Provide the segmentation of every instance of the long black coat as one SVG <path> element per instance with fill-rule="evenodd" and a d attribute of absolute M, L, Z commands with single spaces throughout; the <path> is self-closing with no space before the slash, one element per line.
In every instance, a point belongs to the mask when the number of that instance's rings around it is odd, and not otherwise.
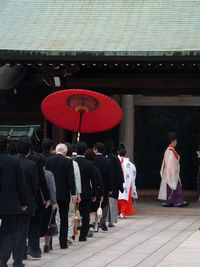
<path fill-rule="evenodd" d="M 89 199 L 93 196 L 97 196 L 97 186 L 96 175 L 94 171 L 94 169 L 91 162 L 82 157 L 76 156 L 78 157 L 74 160 L 78 163 L 80 171 L 81 181 L 81 189 L 82 187 L 81 199 Z"/>
<path fill-rule="evenodd" d="M 104 192 L 103 181 L 101 174 L 97 166 L 95 166 L 92 162 L 92 166 L 93 166 L 96 179 L 97 185 L 97 199 L 99 200 L 101 196 L 104 196 Z"/>
<path fill-rule="evenodd" d="M 95 159 L 93 163 L 99 170 L 101 174 L 103 182 L 104 196 L 104 198 L 107 198 L 108 196 L 108 192 L 113 190 L 112 179 L 112 175 L 111 160 L 107 158 L 106 159 L 103 155 L 99 155 L 97 154 Z"/>
<path fill-rule="evenodd" d="M 63 200 L 70 201 L 70 191 L 72 196 L 76 195 L 75 186 L 75 182 L 73 164 L 71 159 L 67 158 L 61 154 L 56 154 L 51 157 L 47 158 L 47 162 L 46 169 L 51 171 L 54 175 L 56 186 L 56 190 L 57 200 Z"/>
<path fill-rule="evenodd" d="M 111 164 L 112 182 L 113 188 L 111 197 L 117 199 L 118 199 L 119 192 L 120 190 L 123 194 L 124 188 L 123 190 L 124 177 L 123 172 L 119 158 L 115 155 L 113 154 L 109 154 L 108 156 L 109 160 L 110 158 Z"/>
<path fill-rule="evenodd" d="M 47 184 L 44 172 L 43 167 L 37 154 L 30 154 L 27 158 L 33 161 L 37 164 L 38 180 L 38 188 L 36 200 L 38 208 L 43 206 L 43 202 L 42 195 L 45 201 L 51 200 L 50 199 L 50 193 Z"/>
<path fill-rule="evenodd" d="M 25 185 L 24 178 L 20 165 L 19 160 L 20 159 L 16 156 L 11 155 L 5 152 L 0 152 L 0 215 L 15 215 L 20 213 L 21 211 L 21 206 L 27 206 L 28 204 L 28 200 L 27 193 Z"/>
<path fill-rule="evenodd" d="M 21 155 L 18 155 L 20 162 L 21 168 L 24 175 L 25 183 L 27 189 L 28 197 L 28 207 L 26 211 L 24 212 L 27 214 L 34 214 L 35 211 L 37 207 L 36 199 L 38 190 L 38 180 L 37 165 L 34 161 L 30 160 L 24 155 L 20 154 Z"/>

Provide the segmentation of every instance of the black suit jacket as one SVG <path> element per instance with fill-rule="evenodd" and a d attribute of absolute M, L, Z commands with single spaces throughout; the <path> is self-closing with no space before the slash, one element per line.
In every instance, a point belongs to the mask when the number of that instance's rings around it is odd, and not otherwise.
<path fill-rule="evenodd" d="M 47 158 L 47 162 L 46 169 L 50 170 L 54 175 L 56 186 L 56 190 L 57 200 L 65 200 L 70 201 L 70 191 L 72 196 L 76 194 L 75 189 L 75 182 L 73 164 L 71 159 L 67 158 L 61 154 L 56 154 L 51 157 Z"/>
<path fill-rule="evenodd" d="M 42 151 L 42 153 L 45 157 L 46 158 L 53 156 L 53 154 L 51 152 L 47 151 Z"/>
<path fill-rule="evenodd" d="M 113 188 L 111 197 L 118 199 L 119 192 L 120 190 L 123 194 L 124 188 L 123 190 L 124 177 L 123 172 L 120 161 L 118 157 L 119 156 L 113 155 L 115 154 L 112 154 L 108 155 L 109 160 L 110 158 L 111 164 L 112 182 L 112 186 Z"/>
<path fill-rule="evenodd" d="M 98 168 L 98 167 L 93 164 L 92 165 L 94 169 L 95 176 L 97 184 L 97 195 L 98 201 L 100 197 L 103 196 L 104 196 L 104 192 L 103 181 L 101 174 Z"/>
<path fill-rule="evenodd" d="M 0 214 L 3 215 L 14 215 L 19 214 L 21 210 L 21 206 L 26 206 L 28 205 L 28 201 L 26 189 L 24 179 L 24 178 L 20 165 L 18 156 L 14 156 L 7 153 L 0 152 Z"/>
<path fill-rule="evenodd" d="M 95 166 L 98 167 L 99 170 L 101 174 L 103 182 L 104 193 L 104 197 L 107 197 L 108 195 L 108 191 L 112 191 L 113 190 L 112 181 L 112 174 L 111 163 L 110 159 L 107 158 L 102 155 L 96 155 L 96 157 L 93 163 L 94 163 Z"/>
<path fill-rule="evenodd" d="M 28 207 L 26 211 L 24 212 L 27 214 L 34 214 L 35 211 L 37 207 L 36 200 L 38 189 L 38 181 L 37 164 L 31 160 L 29 160 L 25 155 L 19 154 L 21 155 L 18 155 L 22 171 L 24 175 L 25 183 L 27 189 L 28 197 Z"/>
<path fill-rule="evenodd" d="M 51 200 L 50 199 L 50 193 L 47 184 L 44 172 L 43 167 L 37 154 L 30 154 L 27 158 L 33 161 L 37 164 L 38 180 L 38 187 L 37 196 L 36 200 L 38 208 L 43 206 L 43 202 L 42 195 L 45 201 Z"/>
<path fill-rule="evenodd" d="M 93 196 L 97 196 L 97 184 L 95 172 L 91 162 L 82 157 L 76 156 L 78 157 L 74 160 L 78 163 L 80 171 L 81 179 L 81 189 L 82 187 L 81 199 L 89 199 Z"/>

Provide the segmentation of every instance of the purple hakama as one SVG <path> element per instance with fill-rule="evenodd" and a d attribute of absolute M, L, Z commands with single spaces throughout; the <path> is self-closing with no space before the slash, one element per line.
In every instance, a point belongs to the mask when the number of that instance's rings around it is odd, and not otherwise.
<path fill-rule="evenodd" d="M 180 204 L 184 202 L 183 197 L 182 189 L 182 185 L 178 182 L 176 190 L 171 191 L 173 190 L 167 185 L 167 200 L 162 200 L 162 203 L 169 204 Z"/>

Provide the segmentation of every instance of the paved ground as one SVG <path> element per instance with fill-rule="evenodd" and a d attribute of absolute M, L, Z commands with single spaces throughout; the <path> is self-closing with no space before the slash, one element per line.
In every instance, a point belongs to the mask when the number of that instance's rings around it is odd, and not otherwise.
<path fill-rule="evenodd" d="M 161 267 L 168 266 L 200 266 L 200 232 L 198 229 L 200 225 L 200 218 L 199 216 L 200 204 L 194 203 L 190 207 L 182 209 L 175 208 L 162 208 L 159 203 L 141 203 L 137 202 L 136 209 L 137 214 L 132 216 L 128 219 L 120 219 L 115 228 L 109 228 L 108 233 L 101 230 L 95 234 L 93 238 L 88 238 L 88 241 L 82 243 L 75 240 L 74 244 L 66 250 L 60 250 L 58 246 L 58 240 L 54 237 L 54 250 L 47 254 L 43 254 L 42 259 L 38 260 L 32 259 L 25 261 L 26 266 L 60 267 L 75 266 L 86 267 L 111 266 L 115 267 L 122 266 L 140 266 L 146 267 L 157 266 Z M 147 214 L 142 214 L 142 209 L 144 213 L 150 212 Z M 157 210 L 155 215 L 152 211 Z M 194 215 L 186 215 L 191 213 Z"/>

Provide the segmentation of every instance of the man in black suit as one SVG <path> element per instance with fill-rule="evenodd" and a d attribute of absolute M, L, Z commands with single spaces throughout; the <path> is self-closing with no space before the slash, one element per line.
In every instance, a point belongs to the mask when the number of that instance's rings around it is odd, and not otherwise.
<path fill-rule="evenodd" d="M 38 190 L 38 180 L 37 167 L 36 163 L 31 160 L 30 161 L 27 157 L 30 152 L 32 143 L 30 139 L 26 139 L 28 140 L 19 141 L 18 145 L 19 159 L 21 168 L 24 175 L 25 182 L 26 188 L 28 195 L 28 206 L 26 211 L 22 214 L 22 213 L 18 215 L 18 221 L 17 225 L 18 225 L 17 229 L 15 245 L 13 250 L 14 260 L 15 258 L 14 265 L 19 266 L 23 266 L 22 262 L 26 246 L 26 238 L 28 234 L 29 227 L 31 220 L 32 215 L 35 213 L 37 205 L 36 202 L 36 198 Z"/>
<path fill-rule="evenodd" d="M 54 175 L 55 179 L 56 187 L 57 203 L 59 208 L 60 220 L 60 236 L 59 234 L 60 248 L 64 249 L 68 248 L 67 244 L 68 230 L 68 214 L 70 198 L 70 193 L 71 191 L 72 200 L 74 204 L 76 202 L 75 181 L 72 160 L 66 157 L 67 150 L 67 146 L 61 143 L 56 146 L 56 154 L 51 157 L 47 158 L 47 162 L 46 169 L 50 170 Z"/>
<path fill-rule="evenodd" d="M 123 189 L 124 177 L 123 172 L 120 161 L 117 155 L 115 155 L 112 153 L 113 149 L 113 141 L 110 139 L 109 139 L 104 142 L 106 151 L 105 150 L 106 157 L 108 157 L 110 159 L 111 163 L 112 177 L 112 181 L 113 187 L 112 195 L 109 196 L 109 206 L 107 220 L 109 222 L 108 226 L 110 227 L 114 227 L 117 222 L 118 210 L 118 200 L 119 192 L 120 190 L 123 194 L 124 188 Z"/>
<path fill-rule="evenodd" d="M 96 155 L 96 157 L 93 163 L 99 170 L 101 174 L 103 181 L 104 195 L 103 204 L 102 202 L 103 215 L 100 222 L 100 227 L 101 227 L 103 231 L 107 231 L 106 220 L 107 215 L 109 206 L 108 197 L 108 196 L 112 194 L 113 186 L 112 181 L 112 177 L 111 160 L 107 158 L 103 155 L 105 151 L 105 145 L 102 143 L 95 143 L 93 150 Z"/>
<path fill-rule="evenodd" d="M 27 209 L 28 201 L 27 193 L 23 174 L 20 165 L 19 159 L 15 156 L 11 155 L 6 152 L 7 146 L 7 140 L 4 136 L 0 135 L 0 216 L 2 220 L 0 228 L 0 267 L 7 267 L 7 262 L 10 257 L 13 247 L 15 243 L 15 239 L 17 230 L 18 214 L 25 211 Z"/>
<path fill-rule="evenodd" d="M 43 206 L 43 204 L 42 195 L 46 203 L 45 209 L 49 206 L 50 202 L 50 195 L 45 176 L 44 172 L 43 167 L 40 160 L 39 154 L 38 154 L 31 150 L 31 153 L 28 154 L 28 159 L 35 162 L 37 166 L 38 182 L 38 188 L 37 192 L 36 201 L 37 208 L 34 214 L 34 216 L 31 216 L 31 221 L 29 226 L 28 241 L 28 246 L 26 251 L 28 255 L 30 255 L 33 257 L 37 258 L 41 258 L 40 239 L 40 233 L 41 217 Z M 30 138 L 26 135 L 24 135 L 19 138 L 19 142 L 31 142 Z M 25 260 L 27 256 L 25 253 L 24 258 Z"/>
<path fill-rule="evenodd" d="M 96 201 L 97 189 L 97 183 L 95 179 L 95 175 L 94 170 L 92 166 L 92 163 L 84 158 L 84 154 L 87 148 L 87 144 L 84 142 L 78 142 L 75 147 L 76 148 L 77 156 L 75 160 L 78 163 L 80 171 L 81 179 L 81 184 L 82 192 L 80 196 L 81 197 L 81 201 L 79 205 L 80 215 L 81 213 L 82 219 L 82 226 L 80 232 L 79 241 L 87 241 L 86 237 L 89 230 L 89 221 L 90 217 L 91 203 L 92 201 Z"/>

